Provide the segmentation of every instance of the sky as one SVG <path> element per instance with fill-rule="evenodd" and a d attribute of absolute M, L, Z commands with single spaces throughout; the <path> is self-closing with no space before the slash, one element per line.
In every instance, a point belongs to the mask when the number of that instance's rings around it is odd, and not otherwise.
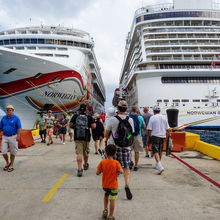
<path fill-rule="evenodd" d="M 151 4 L 156 4 L 159 2 L 164 2 L 164 0 L 84 0 L 45 0 L 41 1 L 31 0 L 0 0 L 0 31 L 10 28 L 21 27 L 31 25 L 60 25 L 80 29 L 90 33 L 90 36 L 93 37 L 95 44 L 95 48 L 94 48 L 98 63 L 101 68 L 101 72 L 106 90 L 106 109 L 111 106 L 114 90 L 119 84 L 119 76 L 121 71 L 124 55 L 125 42 L 127 34 L 130 30 L 134 15 L 136 9 Z"/>

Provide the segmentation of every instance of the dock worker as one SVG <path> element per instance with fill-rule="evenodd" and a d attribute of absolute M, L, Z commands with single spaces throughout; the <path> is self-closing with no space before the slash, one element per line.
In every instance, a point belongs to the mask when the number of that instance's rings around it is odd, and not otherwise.
<path fill-rule="evenodd" d="M 21 124 L 20 120 L 18 116 L 14 115 L 14 108 L 12 105 L 8 105 L 6 108 L 6 115 L 1 119 L 0 126 L 0 130 L 3 130 L 2 144 L 1 149 L 4 160 L 5 158 L 6 163 L 5 167 L 2 169 L 5 171 L 12 172 L 14 169 L 13 165 L 14 167 L 15 155 L 17 154 L 18 148 L 18 141 L 20 140 Z M 7 154 L 8 150 L 9 147 L 10 151 L 10 162 Z"/>
<path fill-rule="evenodd" d="M 152 118 L 151 116 L 147 127 L 148 133 L 147 139 L 147 143 L 149 146 L 149 141 L 151 136 L 151 143 L 152 149 L 156 162 L 156 169 L 158 170 L 158 174 L 161 174 L 164 170 L 164 169 L 161 163 L 163 147 L 164 147 L 164 143 L 166 138 L 166 133 L 170 134 L 169 133 L 169 127 L 167 119 L 161 114 L 160 113 L 160 107 L 158 106 L 154 106 L 153 109 L 154 116 L 153 114 Z"/>

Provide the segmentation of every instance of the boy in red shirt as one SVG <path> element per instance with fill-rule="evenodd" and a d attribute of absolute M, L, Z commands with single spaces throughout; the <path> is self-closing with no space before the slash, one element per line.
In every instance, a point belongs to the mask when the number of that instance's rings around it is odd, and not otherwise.
<path fill-rule="evenodd" d="M 117 175 L 118 173 L 122 174 L 123 170 L 119 162 L 113 159 L 114 154 L 115 156 L 116 150 L 117 150 L 115 145 L 110 145 L 106 146 L 105 150 L 107 159 L 101 161 L 98 166 L 96 174 L 98 175 L 102 172 L 103 173 L 102 178 L 102 182 L 103 190 L 105 191 L 104 200 L 104 205 L 103 218 L 107 218 L 109 220 L 115 219 L 113 216 L 113 214 L 115 206 L 115 199 L 117 199 L 118 189 L 118 184 Z M 108 202 L 110 199 L 110 212 L 108 217 Z"/>

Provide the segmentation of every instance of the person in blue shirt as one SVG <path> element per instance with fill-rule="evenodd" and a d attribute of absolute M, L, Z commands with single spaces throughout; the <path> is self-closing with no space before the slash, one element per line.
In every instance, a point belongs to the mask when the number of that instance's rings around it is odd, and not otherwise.
<path fill-rule="evenodd" d="M 8 105 L 6 108 L 6 115 L 4 116 L 3 117 L 0 122 L 0 130 L 3 130 L 2 144 L 1 149 L 4 160 L 5 158 L 6 163 L 5 167 L 2 169 L 5 171 L 11 172 L 14 170 L 13 166 L 14 164 L 15 156 L 18 150 L 18 142 L 20 138 L 21 127 L 21 123 L 19 118 L 17 117 L 19 116 L 14 115 L 14 108 L 12 105 Z M 9 147 L 10 149 L 10 162 L 7 154 L 8 150 Z"/>
<path fill-rule="evenodd" d="M 131 159 L 131 161 L 129 167 L 131 169 L 132 169 L 134 164 L 134 171 L 138 171 L 138 170 L 139 152 L 143 151 L 142 144 L 142 139 L 141 132 L 142 134 L 142 129 L 146 129 L 146 125 L 144 120 L 142 116 L 138 115 L 139 112 L 138 107 L 134 106 L 132 106 L 131 110 L 131 114 L 129 114 L 129 118 L 130 117 L 133 119 L 134 125 L 135 130 L 133 134 L 134 138 L 134 141 L 131 147 L 131 151 L 134 150 L 135 154 L 135 164 L 133 163 L 132 158 L 132 153 L 130 157 Z"/>

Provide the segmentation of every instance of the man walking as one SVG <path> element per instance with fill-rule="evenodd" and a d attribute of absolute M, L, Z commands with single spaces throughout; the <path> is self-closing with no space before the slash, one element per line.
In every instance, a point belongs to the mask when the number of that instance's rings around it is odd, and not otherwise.
<path fill-rule="evenodd" d="M 149 147 L 151 143 L 150 139 L 149 142 L 149 146 L 147 143 L 147 129 L 143 129 L 142 134 L 143 147 L 145 148 L 146 153 L 145 157 L 148 157 L 149 159 Z M 149 111 L 148 107 L 144 107 L 144 108 L 143 112 L 144 111 L 143 117 L 147 128 L 149 121 L 149 120 L 152 115 L 152 114 L 149 113 Z"/>
<path fill-rule="evenodd" d="M 6 163 L 5 167 L 2 169 L 5 171 L 11 172 L 14 170 L 13 166 L 14 164 L 15 156 L 18 150 L 18 142 L 20 138 L 21 127 L 21 123 L 19 118 L 17 117 L 19 116 L 14 115 L 14 108 L 12 105 L 8 105 L 6 108 L 6 115 L 4 116 L 3 117 L 0 123 L 0 130 L 3 130 L 2 145 L 1 151 L 2 151 L 3 158 L 5 159 Z M 9 161 L 7 153 L 8 151 L 8 146 L 10 149 L 10 163 Z"/>
<path fill-rule="evenodd" d="M 132 160 L 132 152 L 131 154 L 131 158 L 130 167 L 128 168 L 132 169 L 133 165 L 134 165 L 134 171 L 138 171 L 138 170 L 139 152 L 143 151 L 142 146 L 142 139 L 141 137 L 142 129 L 146 130 L 146 127 L 145 122 L 142 116 L 138 115 L 139 110 L 138 109 L 136 106 L 133 106 L 131 109 L 131 114 L 129 114 L 129 118 L 130 116 L 133 120 L 134 124 L 134 130 L 135 130 L 133 134 L 134 136 L 134 141 L 131 147 L 131 151 L 134 150 L 135 154 L 135 166 L 134 164 Z"/>
<path fill-rule="evenodd" d="M 90 151 L 89 149 L 89 145 L 91 137 L 90 128 L 95 129 L 96 125 L 94 120 L 91 116 L 86 114 L 86 105 L 81 103 L 79 111 L 79 114 L 75 114 L 72 118 L 70 122 L 71 124 L 70 126 L 74 128 L 74 133 L 75 149 L 77 157 L 77 163 L 78 167 L 77 176 L 81 177 L 83 173 L 82 164 L 82 156 L 84 160 L 83 168 L 84 166 L 84 170 L 88 170 L 89 166 L 88 160 L 88 156 Z"/>
<path fill-rule="evenodd" d="M 40 112 L 40 116 L 38 118 L 36 122 L 36 130 L 38 125 L 39 125 L 39 132 L 41 139 L 41 143 L 46 143 L 46 129 L 44 127 L 45 118 L 43 112 Z"/>
<path fill-rule="evenodd" d="M 128 117 L 126 112 L 128 107 L 127 102 L 124 100 L 120 100 L 117 106 L 117 109 L 118 115 L 110 118 L 107 124 L 106 131 L 105 130 L 106 145 L 109 144 L 114 144 L 116 145 L 117 149 L 117 151 L 115 159 L 118 160 L 122 167 L 124 172 L 125 188 L 127 199 L 130 200 L 132 199 L 132 194 L 129 187 L 130 173 L 129 165 L 130 161 L 130 154 L 132 142 L 129 146 L 123 147 L 121 147 L 115 144 L 115 143 L 114 138 L 117 138 L 117 130 L 119 126 L 121 120 L 126 120 L 131 128 L 133 134 L 134 130 L 134 126 L 133 121 L 132 119 Z M 131 136 L 127 136 L 128 139 Z"/>
<path fill-rule="evenodd" d="M 153 110 L 154 115 L 150 118 L 147 128 L 148 132 L 147 142 L 149 145 L 149 138 L 151 137 L 152 150 L 156 161 L 156 169 L 158 170 L 158 174 L 161 174 L 164 170 L 164 169 L 161 163 L 162 155 L 163 148 L 166 137 L 166 132 L 169 133 L 169 127 L 167 119 L 162 115 L 160 113 L 160 108 L 159 106 L 155 106 L 154 105 Z"/>

